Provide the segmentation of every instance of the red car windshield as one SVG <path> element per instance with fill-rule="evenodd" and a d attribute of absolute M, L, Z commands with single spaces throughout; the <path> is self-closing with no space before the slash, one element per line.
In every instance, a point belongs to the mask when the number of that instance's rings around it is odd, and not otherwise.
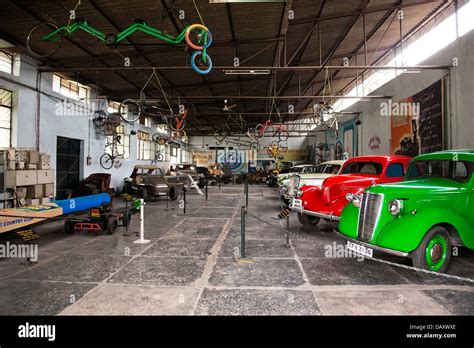
<path fill-rule="evenodd" d="M 362 174 L 377 175 L 381 175 L 382 171 L 383 171 L 383 167 L 381 163 L 369 161 L 362 161 L 360 162 L 353 162 L 346 165 L 343 169 L 342 174 Z"/>

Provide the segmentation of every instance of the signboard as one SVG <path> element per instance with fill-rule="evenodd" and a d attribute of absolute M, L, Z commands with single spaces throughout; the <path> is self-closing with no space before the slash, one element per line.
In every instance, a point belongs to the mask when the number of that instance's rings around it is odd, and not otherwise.
<path fill-rule="evenodd" d="M 217 151 L 217 163 L 223 164 L 227 167 L 234 173 L 247 172 L 248 168 L 247 163 L 247 150 L 230 150 L 225 149 Z"/>
<path fill-rule="evenodd" d="M 391 112 L 391 135 L 390 152 L 394 154 L 400 154 L 412 156 L 436 151 L 443 150 L 444 146 L 443 111 L 443 85 L 441 79 L 431 86 L 412 96 L 390 106 Z M 399 110 L 404 110 L 403 115 L 399 115 Z M 407 105 L 412 107 L 402 107 Z"/>
<path fill-rule="evenodd" d="M 216 163 L 216 151 L 214 150 L 202 149 L 192 149 L 192 162 L 199 166 L 207 167 L 212 165 Z"/>

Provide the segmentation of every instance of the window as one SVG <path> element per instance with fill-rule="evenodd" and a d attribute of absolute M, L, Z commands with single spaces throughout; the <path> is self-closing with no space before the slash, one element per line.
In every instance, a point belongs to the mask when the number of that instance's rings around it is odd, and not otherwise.
<path fill-rule="evenodd" d="M 0 89 L 0 147 L 11 147 L 11 129 L 12 107 L 12 92 L 8 91 L 9 90 Z"/>
<path fill-rule="evenodd" d="M 429 177 L 434 178 L 450 179 L 463 182 L 467 182 L 469 179 L 473 170 L 473 164 L 469 162 L 444 160 L 429 160 L 425 161 L 416 161 L 411 165 L 409 170 L 408 179 L 416 179 Z"/>
<path fill-rule="evenodd" d="M 448 9 L 437 15 L 425 25 L 417 30 L 416 35 L 412 35 L 409 41 L 404 42 L 403 56 L 399 47 L 383 60 L 379 65 L 384 66 L 398 66 L 402 65 L 410 66 L 414 66 L 430 57 L 457 39 L 456 34 L 456 14 Z M 398 76 L 405 72 L 402 70 L 395 71 L 391 70 L 371 70 L 366 72 L 356 81 L 348 87 L 349 92 L 343 92 L 342 95 L 357 97 L 367 95 Z M 460 38 L 474 29 L 474 22 L 472 18 L 474 14 L 474 1 L 468 1 L 458 9 L 459 33 Z M 360 99 L 356 98 L 350 99 L 338 99 L 333 107 L 337 112 L 346 109 L 356 103 Z"/>
<path fill-rule="evenodd" d="M 120 103 L 112 101 L 108 101 L 107 110 L 108 113 L 118 113 L 120 109 Z"/>
<path fill-rule="evenodd" d="M 74 100 L 83 101 L 81 102 L 89 103 L 90 97 L 90 88 L 75 81 L 69 80 L 64 78 L 57 75 L 53 75 L 53 91 L 65 96 Z"/>
<path fill-rule="evenodd" d="M 138 130 L 137 135 L 137 159 L 140 160 L 151 160 L 155 158 L 155 149 L 156 143 L 150 140 L 150 135 L 147 133 Z"/>
<path fill-rule="evenodd" d="M 404 175 L 404 169 L 402 164 L 400 163 L 392 163 L 394 164 L 389 165 L 386 171 L 386 177 L 403 177 Z"/>
<path fill-rule="evenodd" d="M 382 169 L 383 169 L 381 164 L 376 162 L 354 162 L 346 165 L 343 170 L 342 174 L 366 174 L 379 175 L 382 173 Z"/>
<path fill-rule="evenodd" d="M 116 136 L 120 138 L 120 142 L 117 146 L 117 150 L 119 157 L 123 158 L 124 159 L 129 159 L 130 157 L 130 135 L 125 135 L 124 125 L 121 125 L 116 128 L 117 133 Z M 108 136 L 109 140 L 112 141 L 113 136 Z"/>
<path fill-rule="evenodd" d="M 13 74 L 13 55 L 3 51 L 0 51 L 0 71 L 3 72 L 10 74 Z"/>

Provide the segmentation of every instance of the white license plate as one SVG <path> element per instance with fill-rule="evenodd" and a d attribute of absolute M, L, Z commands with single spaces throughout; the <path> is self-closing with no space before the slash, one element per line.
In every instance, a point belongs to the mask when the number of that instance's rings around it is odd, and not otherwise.
<path fill-rule="evenodd" d="M 347 248 L 355 252 L 371 258 L 373 257 L 373 249 L 365 247 L 365 246 L 353 243 L 349 241 L 347 241 Z"/>
<path fill-rule="evenodd" d="M 293 211 L 302 212 L 303 210 L 302 204 L 302 200 L 298 199 L 293 199 L 291 204 L 291 208 Z"/>

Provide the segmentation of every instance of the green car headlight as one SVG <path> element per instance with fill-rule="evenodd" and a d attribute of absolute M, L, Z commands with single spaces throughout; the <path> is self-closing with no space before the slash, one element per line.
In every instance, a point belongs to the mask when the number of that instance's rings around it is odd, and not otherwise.
<path fill-rule="evenodd" d="M 392 200 L 389 202 L 388 209 L 391 215 L 396 216 L 400 215 L 403 210 L 403 201 L 398 199 L 394 199 L 396 200 Z"/>

